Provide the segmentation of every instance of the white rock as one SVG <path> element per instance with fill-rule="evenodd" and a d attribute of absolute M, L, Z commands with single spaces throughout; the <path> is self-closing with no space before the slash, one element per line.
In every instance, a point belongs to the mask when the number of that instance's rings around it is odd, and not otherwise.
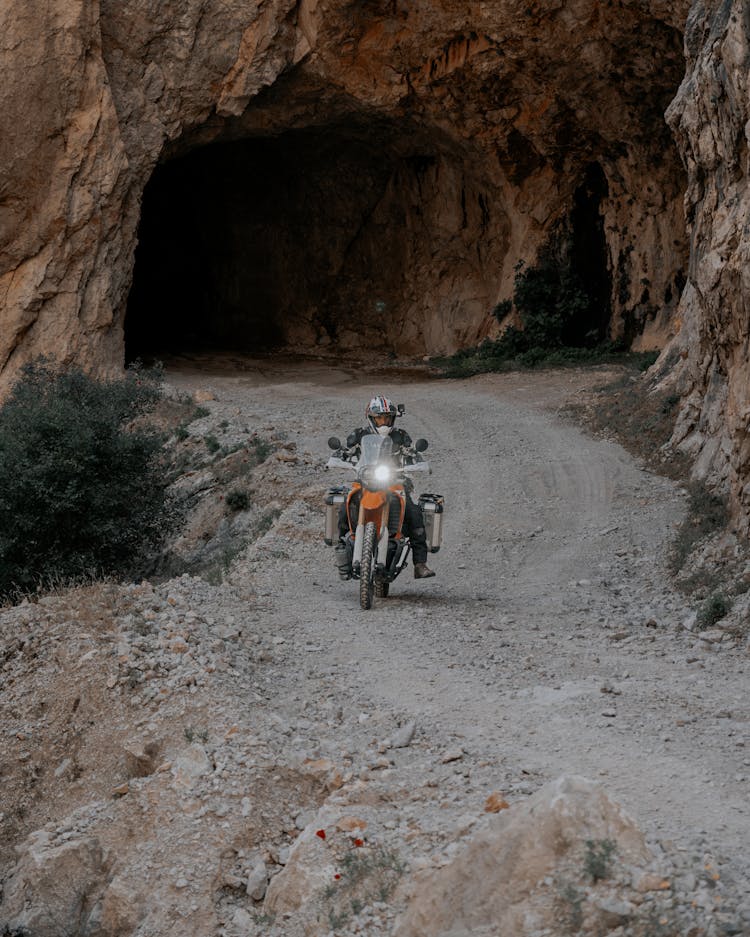
<path fill-rule="evenodd" d="M 234 926 L 241 931 L 250 932 L 253 927 L 253 918 L 244 908 L 238 908 L 233 915 L 232 922 Z"/>
<path fill-rule="evenodd" d="M 183 786 L 188 787 L 192 785 L 196 779 L 212 770 L 211 764 L 202 746 L 198 744 L 191 744 L 185 753 L 175 759 L 172 766 L 175 786 Z"/>
<path fill-rule="evenodd" d="M 59 766 L 55 769 L 54 774 L 56 778 L 61 778 L 69 770 L 72 765 L 72 761 L 70 758 L 66 758 L 61 762 Z"/>
<path fill-rule="evenodd" d="M 390 747 L 395 748 L 401 748 L 409 746 L 414 736 L 416 728 L 416 724 L 413 720 L 400 727 L 391 737 L 390 742 Z"/>
<path fill-rule="evenodd" d="M 249 875 L 247 880 L 246 887 L 247 894 L 255 901 L 259 901 L 263 899 L 266 892 L 268 881 L 268 871 L 264 862 L 260 861 L 254 866 Z"/>

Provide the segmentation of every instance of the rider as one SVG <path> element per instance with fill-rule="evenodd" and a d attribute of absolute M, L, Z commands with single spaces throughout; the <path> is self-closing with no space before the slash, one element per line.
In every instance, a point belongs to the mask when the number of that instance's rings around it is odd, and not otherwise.
<path fill-rule="evenodd" d="M 406 431 L 395 427 L 395 420 L 399 413 L 391 401 L 383 396 L 375 396 L 369 402 L 366 409 L 366 425 L 353 431 L 347 438 L 346 444 L 348 449 L 359 447 L 363 436 L 372 433 L 376 433 L 382 436 L 389 435 L 397 455 L 405 454 L 412 447 L 412 440 Z M 405 489 L 406 496 L 403 528 L 405 534 L 409 537 L 413 554 L 415 579 L 429 578 L 435 576 L 435 572 L 427 566 L 427 549 L 424 519 L 420 506 L 411 500 L 411 485 L 408 480 Z M 349 528 L 346 503 L 344 503 L 339 514 L 339 534 L 341 542 L 336 548 L 336 564 L 343 579 L 350 579 L 349 554 L 343 541 Z"/>

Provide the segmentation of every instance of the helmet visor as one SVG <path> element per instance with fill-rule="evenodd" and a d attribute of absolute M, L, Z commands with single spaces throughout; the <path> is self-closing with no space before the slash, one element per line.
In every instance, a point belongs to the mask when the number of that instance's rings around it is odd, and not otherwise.
<path fill-rule="evenodd" d="M 371 419 L 376 427 L 389 426 L 393 426 L 395 422 L 395 417 L 393 414 L 385 413 L 381 413 L 377 414 L 372 414 Z"/>

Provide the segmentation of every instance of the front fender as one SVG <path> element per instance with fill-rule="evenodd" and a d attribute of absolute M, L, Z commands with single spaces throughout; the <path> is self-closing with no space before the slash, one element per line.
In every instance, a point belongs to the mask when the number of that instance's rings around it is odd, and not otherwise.
<path fill-rule="evenodd" d="M 387 492 L 380 492 L 367 490 L 363 490 L 361 501 L 361 506 L 366 512 L 375 511 L 381 511 L 387 499 Z"/>

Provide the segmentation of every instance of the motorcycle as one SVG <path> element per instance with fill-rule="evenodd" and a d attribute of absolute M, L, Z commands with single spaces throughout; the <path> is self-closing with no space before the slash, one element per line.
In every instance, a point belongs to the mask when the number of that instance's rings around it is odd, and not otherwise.
<path fill-rule="evenodd" d="M 360 607 L 366 610 L 372 607 L 374 597 L 383 598 L 388 596 L 390 585 L 406 567 L 411 548 L 409 539 L 403 532 L 406 500 L 411 475 L 432 474 L 429 464 L 421 454 L 429 447 L 425 439 L 417 440 L 412 450 L 402 456 L 394 452 L 393 443 L 389 436 L 369 434 L 362 437 L 360 452 L 343 449 L 339 438 L 331 437 L 327 443 L 334 452 L 325 468 L 339 468 L 355 472 L 356 479 L 351 486 L 337 486 L 327 491 L 325 542 L 330 545 L 338 540 L 338 512 L 345 501 L 350 528 L 344 542 L 350 553 L 352 578 L 359 580 Z M 443 499 L 441 495 L 424 494 L 418 499 L 425 521 L 428 548 L 434 553 L 440 549 L 442 525 Z"/>

